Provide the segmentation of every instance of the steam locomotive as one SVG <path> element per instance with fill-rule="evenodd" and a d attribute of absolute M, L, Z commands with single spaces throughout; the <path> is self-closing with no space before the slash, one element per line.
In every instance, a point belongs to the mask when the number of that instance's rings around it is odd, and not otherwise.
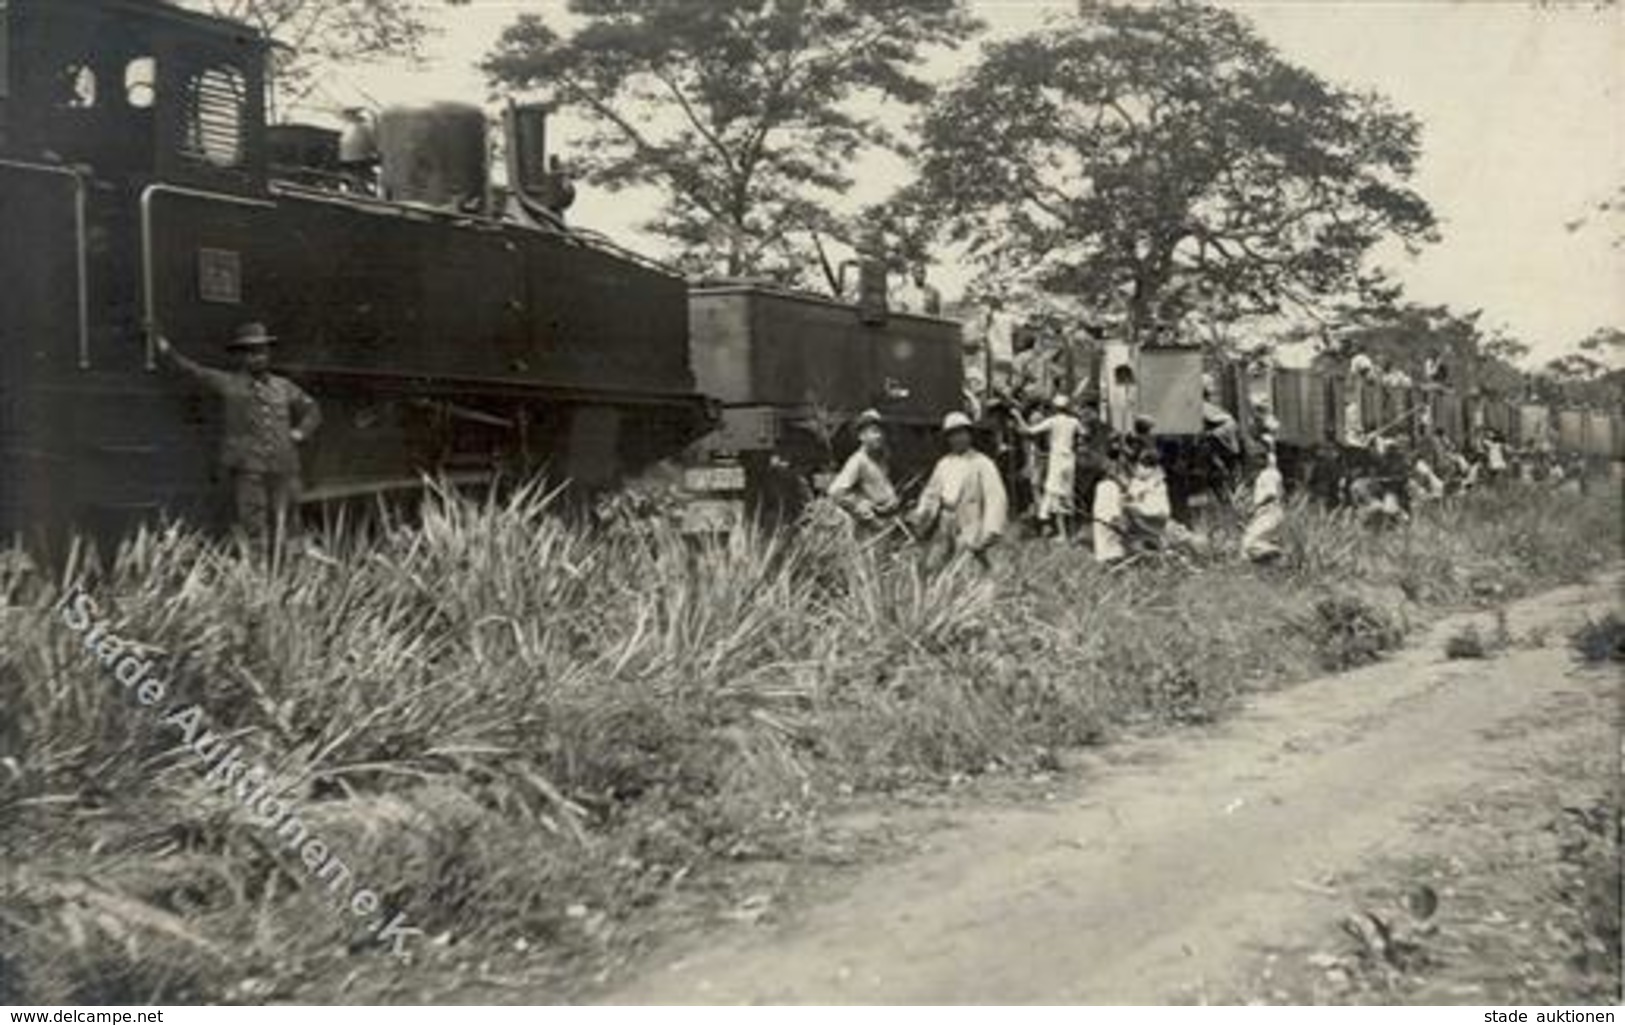
<path fill-rule="evenodd" d="M 203 395 L 156 364 L 154 329 L 199 361 L 218 362 L 217 344 L 241 321 L 266 321 L 281 338 L 276 365 L 322 401 L 326 423 L 306 457 L 306 501 L 316 503 L 416 488 L 427 474 L 466 484 L 543 475 L 589 492 L 667 462 L 683 466 L 694 506 L 715 526 L 739 519 L 747 494 L 828 454 L 830 411 L 878 406 L 897 424 L 902 449 L 924 451 L 931 421 L 960 400 L 959 326 L 740 282 L 693 290 L 678 273 L 565 223 L 549 193 L 545 111 L 514 105 L 507 116 L 507 185 L 493 185 L 484 113 L 459 105 L 385 111 L 376 124 L 376 166 L 361 173 L 345 164 L 340 134 L 313 126 L 266 123 L 267 40 L 244 25 L 150 0 L 11 0 L 0 8 L 0 539 L 45 539 L 76 529 L 111 538 L 162 513 L 214 525 L 224 520 L 224 489 L 212 464 L 218 412 Z"/>

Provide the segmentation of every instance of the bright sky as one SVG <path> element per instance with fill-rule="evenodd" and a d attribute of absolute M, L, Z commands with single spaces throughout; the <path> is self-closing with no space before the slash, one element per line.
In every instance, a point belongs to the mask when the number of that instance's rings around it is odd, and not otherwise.
<path fill-rule="evenodd" d="M 1415 300 L 1485 311 L 1485 324 L 1504 327 L 1533 346 L 1539 361 L 1557 355 L 1599 325 L 1625 326 L 1625 248 L 1611 244 L 1625 225 L 1597 221 L 1575 232 L 1566 228 L 1625 182 L 1625 6 L 1600 10 L 1591 2 L 1541 8 L 1521 0 L 1253 0 L 1233 3 L 1289 58 L 1343 85 L 1377 90 L 1422 120 L 1424 153 L 1415 184 L 1442 220 L 1444 239 L 1414 260 L 1397 250 L 1378 254 Z M 334 102 L 354 102 L 357 87 L 384 104 L 444 99 L 484 100 L 489 90 L 474 65 L 518 12 L 562 13 L 565 0 L 472 0 L 471 6 L 447 9 L 425 4 L 444 30 L 433 46 L 428 68 L 373 68 L 348 76 L 331 75 L 326 92 Z M 658 254 L 659 244 L 639 235 L 635 227 L 653 209 L 650 196 L 607 195 L 583 188 L 571 219 Z M 993 35 L 1027 31 L 1072 5 L 1035 0 L 975 0 Z M 897 179 L 896 161 L 880 159 L 858 169 L 854 202 L 880 198 Z M 973 46 L 931 62 L 931 73 L 948 77 L 976 52 Z M 966 276 L 958 268 L 944 267 L 939 276 L 950 298 Z"/>

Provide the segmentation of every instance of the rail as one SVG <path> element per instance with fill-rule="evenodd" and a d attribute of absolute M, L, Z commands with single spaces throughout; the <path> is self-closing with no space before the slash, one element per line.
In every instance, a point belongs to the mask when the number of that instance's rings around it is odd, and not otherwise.
<path fill-rule="evenodd" d="M 72 178 L 75 188 L 75 213 L 78 345 L 77 350 L 77 365 L 80 370 L 90 369 L 90 313 L 88 257 L 88 185 L 84 173 L 76 169 L 59 165 L 45 164 L 0 158 L 0 167 Z"/>
<path fill-rule="evenodd" d="M 274 202 L 160 183 L 150 185 L 143 190 L 140 200 L 142 259 L 142 295 L 144 324 L 148 327 L 145 336 L 145 367 L 149 372 L 156 370 L 156 349 L 153 328 L 157 323 L 156 281 L 153 207 L 156 199 L 164 194 L 261 209 L 276 209 Z"/>

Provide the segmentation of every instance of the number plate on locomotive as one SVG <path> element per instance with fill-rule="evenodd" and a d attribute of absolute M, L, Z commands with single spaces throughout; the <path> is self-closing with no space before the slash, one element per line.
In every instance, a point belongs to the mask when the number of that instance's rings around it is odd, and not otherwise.
<path fill-rule="evenodd" d="M 234 251 L 208 248 L 200 248 L 198 253 L 199 291 L 202 301 L 210 303 L 236 305 L 242 302 L 242 268 L 240 254 Z"/>

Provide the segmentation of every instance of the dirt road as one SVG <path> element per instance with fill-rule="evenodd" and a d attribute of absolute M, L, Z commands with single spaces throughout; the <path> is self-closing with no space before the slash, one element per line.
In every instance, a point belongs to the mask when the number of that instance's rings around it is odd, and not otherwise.
<path fill-rule="evenodd" d="M 967 811 L 915 856 L 870 870 L 832 899 L 776 923 L 728 929 L 658 961 L 633 984 L 605 998 L 612 1003 L 1150 1003 L 1201 999 L 1234 984 L 1264 945 L 1324 924 L 1330 912 L 1324 880 L 1403 852 L 1428 813 L 1473 791 L 1517 780 L 1533 750 L 1613 743 L 1606 713 L 1619 681 L 1608 669 L 1579 667 L 1564 640 L 1574 624 L 1613 609 L 1615 580 L 1564 590 L 1508 608 L 1512 648 L 1488 660 L 1445 661 L 1444 640 L 1469 620 L 1489 628 L 1491 616 L 1457 617 L 1441 623 L 1389 662 L 1260 697 L 1221 726 L 1120 745 L 1067 796 L 1042 809 Z M 1541 731 L 1516 728 L 1538 719 Z"/>

